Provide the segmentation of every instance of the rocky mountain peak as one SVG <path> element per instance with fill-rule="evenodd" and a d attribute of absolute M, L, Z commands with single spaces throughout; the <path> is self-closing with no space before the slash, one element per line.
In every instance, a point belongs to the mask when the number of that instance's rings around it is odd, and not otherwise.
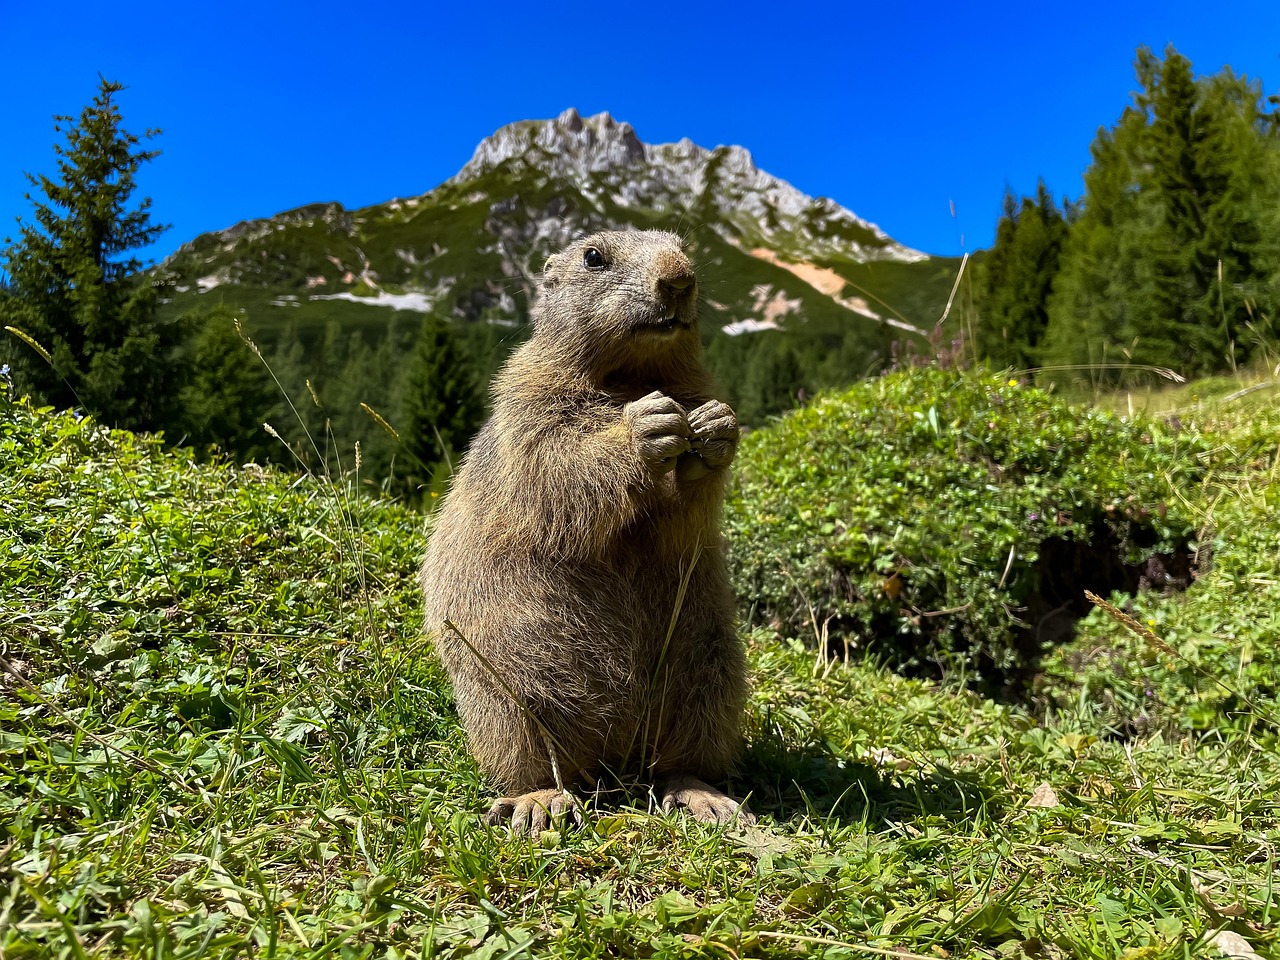
<path fill-rule="evenodd" d="M 647 160 L 646 145 L 640 140 L 630 123 L 616 121 L 607 111 L 584 118 L 571 106 L 552 121 L 521 121 L 504 126 L 477 146 L 472 158 L 449 182 L 459 183 L 476 178 L 510 160 L 520 160 L 540 166 L 550 162 L 557 172 L 599 173 L 618 167 L 626 167 Z"/>
<path fill-rule="evenodd" d="M 448 309 L 459 317 L 510 325 L 522 314 L 516 300 L 532 298 L 538 271 L 547 254 L 577 236 L 597 230 L 660 226 L 686 232 L 708 270 L 728 278 L 707 295 L 706 308 L 727 335 L 797 325 L 870 321 L 915 335 L 921 330 L 908 319 L 882 315 L 871 302 L 890 303 L 876 291 L 892 285 L 891 298 L 903 300 L 900 269 L 869 272 L 860 268 L 875 261 L 906 265 L 929 258 L 903 246 L 832 199 L 811 196 L 758 167 L 747 148 L 731 145 L 708 149 L 686 138 L 670 143 L 644 143 L 632 126 L 603 111 L 586 117 L 571 107 L 552 119 L 521 121 L 504 126 L 478 145 L 471 160 L 442 189 L 349 212 L 336 203 L 314 204 L 197 237 L 160 265 L 179 296 L 191 301 L 216 288 L 224 294 L 237 287 L 275 291 L 271 306 L 295 311 L 314 301 L 325 311 L 346 309 L 333 304 L 421 311 Z M 927 267 L 913 272 L 929 290 L 939 273 Z"/>
<path fill-rule="evenodd" d="M 646 144 L 629 123 L 617 121 L 606 111 L 585 118 L 572 106 L 552 120 L 521 121 L 504 126 L 478 145 L 471 160 L 447 183 L 455 185 L 473 181 L 502 168 L 511 179 L 558 179 L 595 204 L 616 208 L 682 209 L 721 223 L 722 232 L 794 254 L 843 256 L 855 260 L 921 260 L 925 255 L 896 243 L 876 227 L 833 201 L 811 197 L 757 167 L 748 149 L 734 145 L 706 149 L 685 137 L 676 143 Z"/>

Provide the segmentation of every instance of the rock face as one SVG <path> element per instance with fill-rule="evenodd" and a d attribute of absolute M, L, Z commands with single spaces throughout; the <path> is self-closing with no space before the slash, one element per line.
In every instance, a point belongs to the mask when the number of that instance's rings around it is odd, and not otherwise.
<path fill-rule="evenodd" d="M 561 176 L 603 172 L 616 168 L 626 168 L 646 159 L 646 148 L 629 123 L 618 123 L 606 112 L 584 120 L 574 108 L 569 108 L 553 121 L 525 121 L 508 125 L 480 143 L 471 159 L 450 182 L 459 183 L 475 178 L 509 160 L 520 159 L 527 163 L 538 159 L 537 150 L 548 161 L 544 168 L 549 173 Z"/>
<path fill-rule="evenodd" d="M 447 183 L 459 186 L 506 167 L 509 177 L 548 177 L 568 181 L 587 196 L 605 189 L 614 205 L 624 208 L 655 204 L 690 210 L 712 208 L 720 219 L 744 235 L 804 257 L 841 255 L 857 261 L 890 260 L 913 262 L 926 259 L 926 255 L 897 243 L 879 229 L 828 198 L 813 198 L 756 167 L 748 150 L 738 146 L 720 146 L 711 151 L 685 138 L 675 143 L 650 145 L 641 141 L 630 124 L 617 121 L 607 112 L 584 118 L 572 107 L 552 121 L 522 121 L 508 125 L 480 143 L 470 161 Z"/>

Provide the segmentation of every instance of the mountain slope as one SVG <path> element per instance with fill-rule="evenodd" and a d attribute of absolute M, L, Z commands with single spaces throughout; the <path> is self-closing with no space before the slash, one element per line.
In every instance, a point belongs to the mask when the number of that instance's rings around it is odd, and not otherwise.
<path fill-rule="evenodd" d="M 906 248 L 831 200 L 811 198 L 755 166 L 745 148 L 731 146 L 708 150 L 689 141 L 649 146 L 606 113 L 583 119 L 571 108 L 555 120 L 514 122 L 483 141 L 458 175 L 426 194 L 349 212 L 336 203 L 315 204 L 199 237 L 183 246 L 158 269 L 172 285 L 172 311 L 215 300 L 246 308 L 260 332 L 288 323 L 311 335 L 331 320 L 374 337 L 396 310 L 416 314 L 435 310 L 465 322 L 522 326 L 542 259 L 575 236 L 602 228 L 663 227 L 685 235 L 702 274 L 707 336 L 772 328 L 844 339 L 854 330 L 866 355 L 883 354 L 889 341 L 927 330 L 941 313 L 957 264 Z"/>

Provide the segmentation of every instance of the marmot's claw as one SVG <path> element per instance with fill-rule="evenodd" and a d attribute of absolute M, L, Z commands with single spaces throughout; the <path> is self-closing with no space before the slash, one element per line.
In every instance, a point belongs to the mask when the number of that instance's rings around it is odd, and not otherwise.
<path fill-rule="evenodd" d="M 757 818 L 745 804 L 741 804 L 697 778 L 690 776 L 678 776 L 668 780 L 663 790 L 662 809 L 666 814 L 679 807 L 685 808 L 697 819 L 704 822 L 727 823 L 736 819 L 740 824 L 754 824 Z"/>
<path fill-rule="evenodd" d="M 735 413 L 729 405 L 719 400 L 712 400 L 704 403 L 688 414 L 687 419 L 690 428 L 695 438 L 704 440 L 719 439 L 736 441 L 740 433 L 739 424 Z"/>
<path fill-rule="evenodd" d="M 699 449 L 699 453 L 709 468 L 718 469 L 725 467 L 732 461 L 736 452 L 736 443 L 725 440 L 710 440 L 703 443 Z"/>
<path fill-rule="evenodd" d="M 666 472 L 675 465 L 676 457 L 689 450 L 691 433 L 684 407 L 669 397 L 656 391 L 638 400 L 627 404 L 624 409 L 624 419 L 628 424 L 639 453 L 647 464 L 660 472 Z"/>
<path fill-rule="evenodd" d="M 626 404 L 624 410 L 625 414 L 632 418 L 645 417 L 657 414 L 677 414 L 687 427 L 687 412 L 681 404 L 659 391 L 654 391 L 640 399 Z"/>
<path fill-rule="evenodd" d="M 585 818 L 582 806 L 576 798 L 562 791 L 553 788 L 531 792 L 515 797 L 501 797 L 496 799 L 484 817 L 484 822 L 491 826 L 510 825 L 514 834 L 535 836 L 551 828 L 556 821 L 567 821 L 578 827 L 584 826 Z"/>
<path fill-rule="evenodd" d="M 727 466 L 733 458 L 740 435 L 740 426 L 732 409 L 726 404 L 716 399 L 700 405 L 688 415 L 688 423 L 693 436 L 690 444 L 702 457 L 710 468 L 717 469 Z"/>

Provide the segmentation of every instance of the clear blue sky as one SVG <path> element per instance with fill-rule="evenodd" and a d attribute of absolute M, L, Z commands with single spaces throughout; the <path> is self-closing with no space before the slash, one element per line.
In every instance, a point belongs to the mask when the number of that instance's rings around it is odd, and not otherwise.
<path fill-rule="evenodd" d="M 140 193 L 153 197 L 156 216 L 174 227 L 150 253 L 158 258 L 199 233 L 315 201 L 336 200 L 352 208 L 425 192 L 458 171 L 479 140 L 511 120 L 552 117 L 571 105 L 585 114 L 608 110 L 652 143 L 688 137 L 707 147 L 735 142 L 751 150 L 759 166 L 813 195 L 828 195 L 912 247 L 943 255 L 990 245 L 1005 186 L 1028 194 L 1042 175 L 1055 194 L 1079 195 L 1094 132 L 1117 118 L 1134 86 L 1132 63 L 1136 46 L 1175 44 L 1201 74 L 1230 67 L 1262 80 L 1265 93 L 1280 92 L 1280 8 L 1274 0 L 1111 2 L 966 3 L 718 4 L 585 0 L 563 3 L 289 2 L 37 4 L 0 0 L 0 80 L 7 91 L 0 165 L 0 237 L 13 234 L 14 216 L 30 217 L 23 171 L 52 172 L 53 113 L 78 114 L 94 93 L 99 73 L 130 87 L 120 98 L 129 130 L 161 127 L 160 156 L 140 174 Z"/>

